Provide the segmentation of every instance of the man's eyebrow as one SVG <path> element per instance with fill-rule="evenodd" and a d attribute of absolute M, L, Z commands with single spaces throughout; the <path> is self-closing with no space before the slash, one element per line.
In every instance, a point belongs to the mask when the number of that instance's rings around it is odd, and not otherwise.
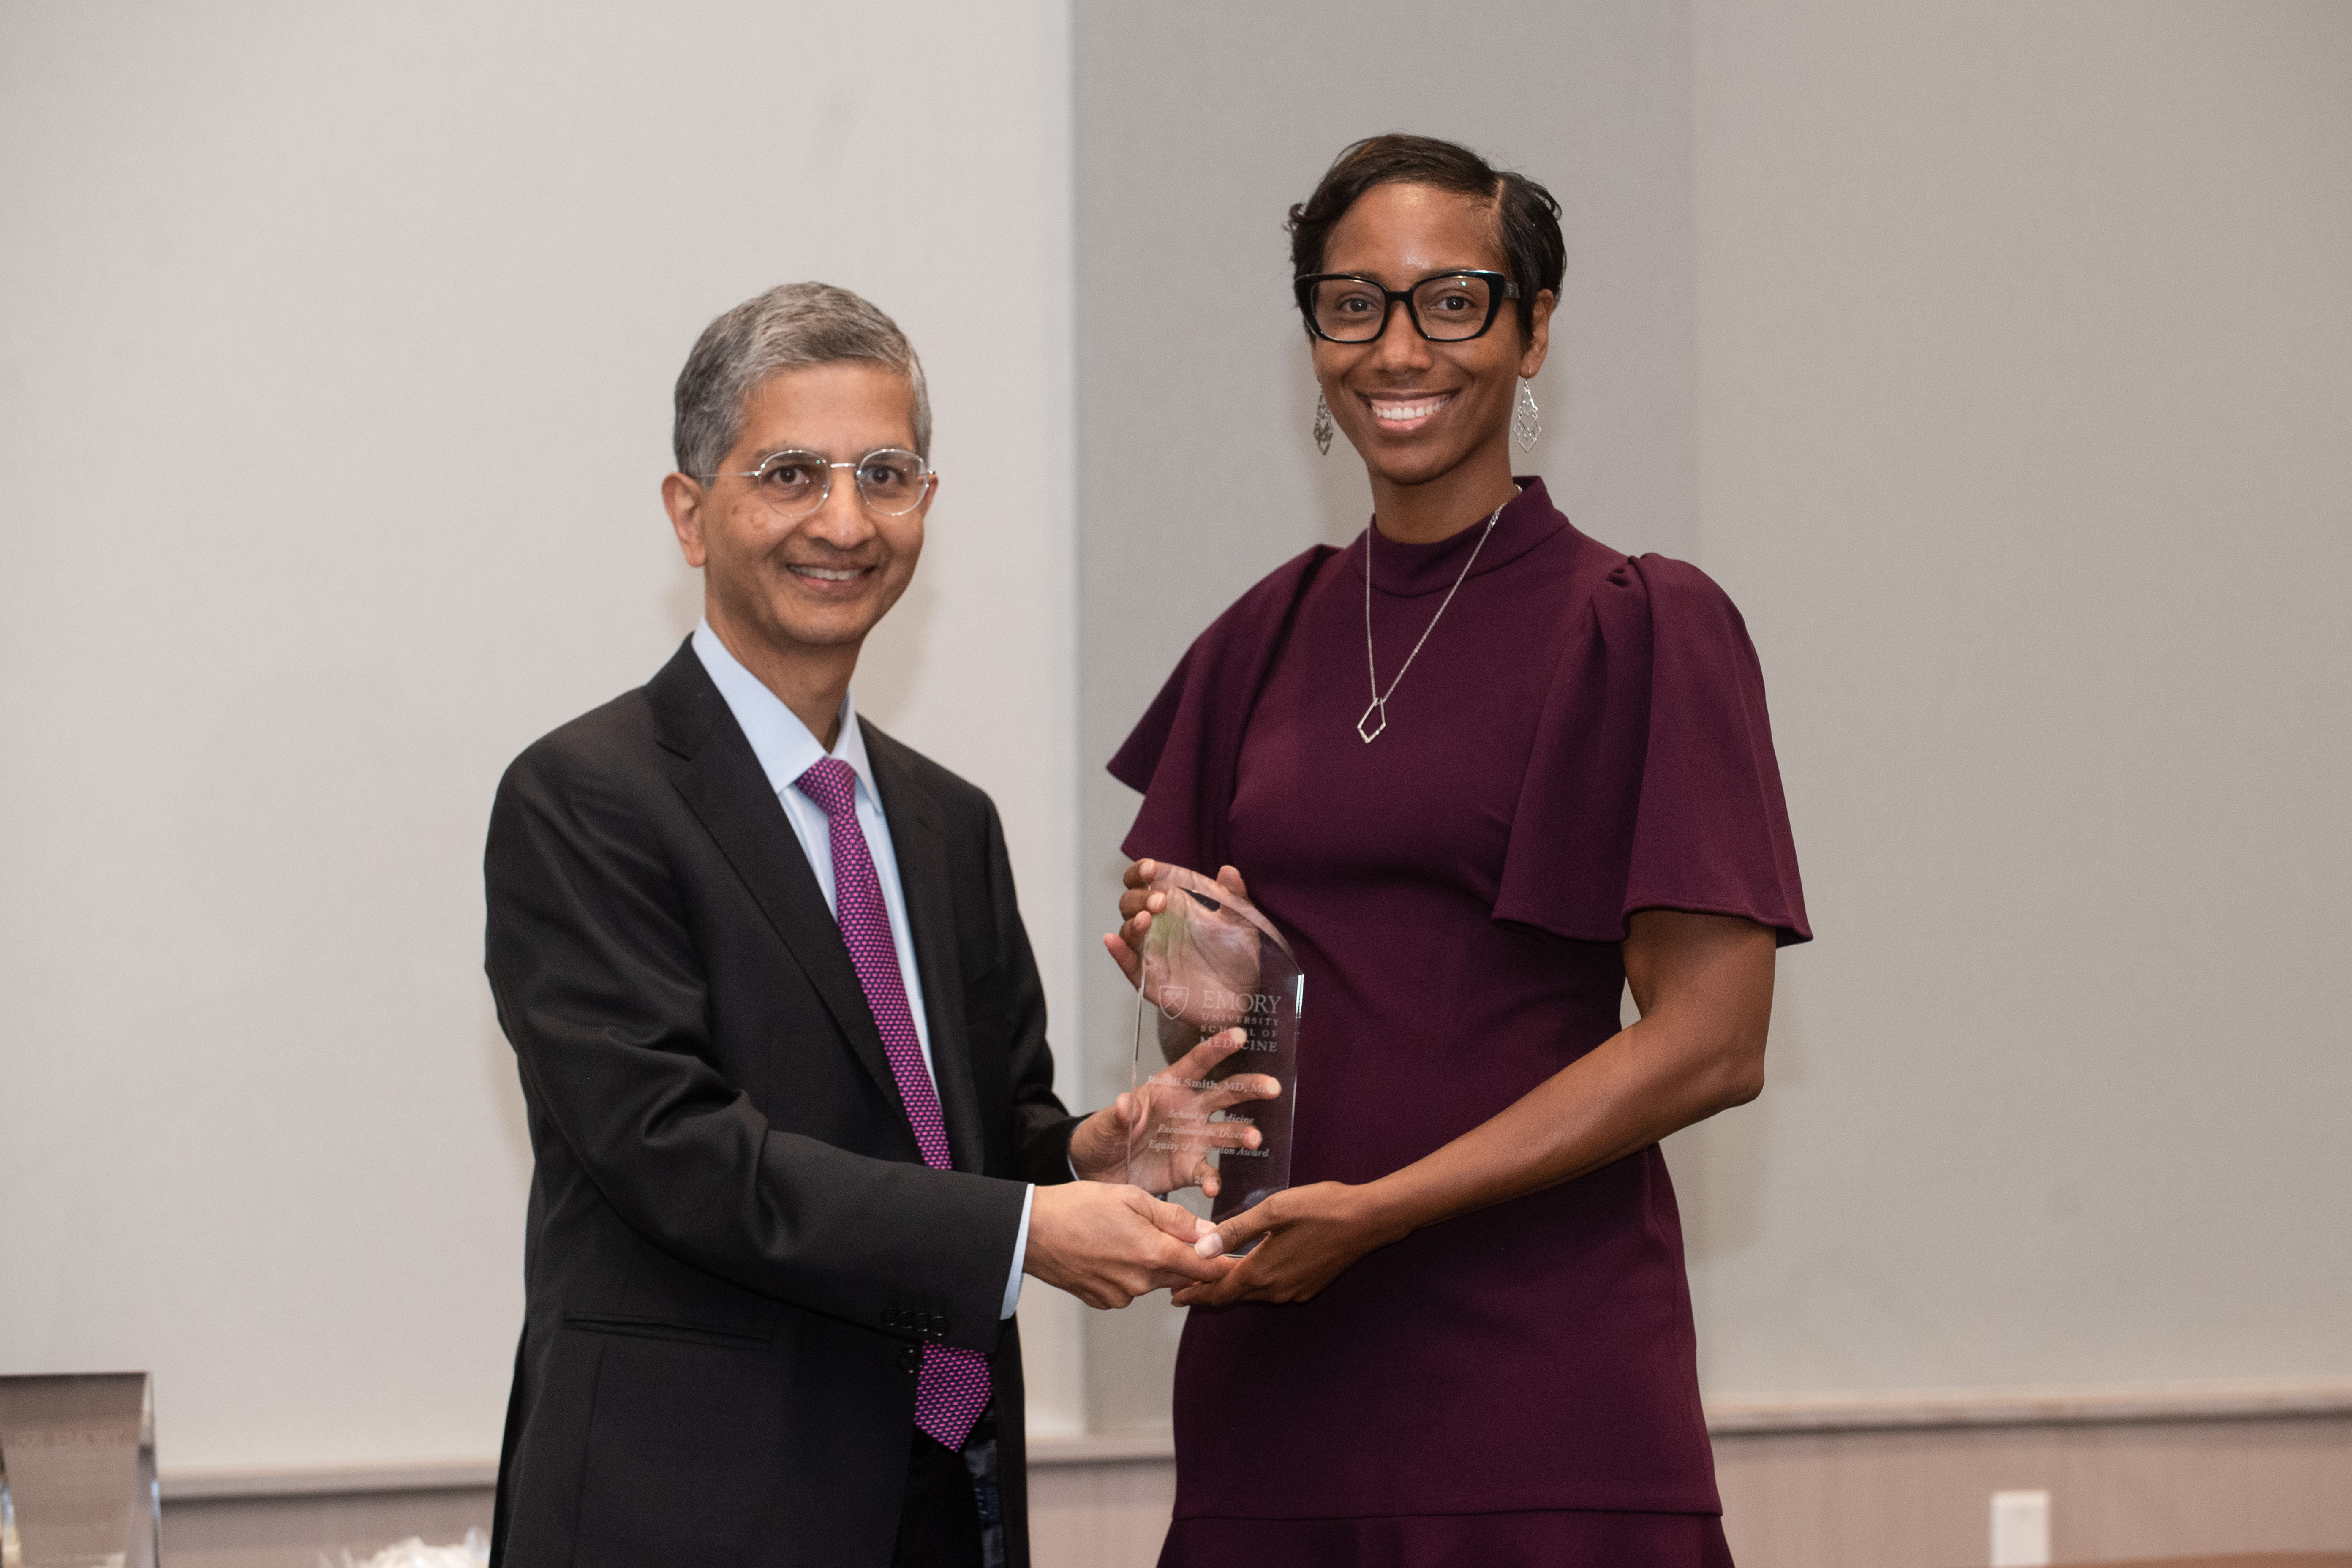
<path fill-rule="evenodd" d="M 835 458 L 817 447 L 803 445 L 785 445 L 760 452 L 752 458 L 754 466 L 781 456 L 793 454 L 805 455 L 829 462 L 854 463 L 866 456 L 884 451 L 913 451 L 912 446 L 902 446 L 894 442 L 885 442 L 879 445 L 862 447 L 853 455 Z"/>
<path fill-rule="evenodd" d="M 830 462 L 823 453 L 803 446 L 787 445 L 755 452 L 750 459 L 749 468 L 755 471 L 780 458 L 790 456 L 805 456 Z"/>

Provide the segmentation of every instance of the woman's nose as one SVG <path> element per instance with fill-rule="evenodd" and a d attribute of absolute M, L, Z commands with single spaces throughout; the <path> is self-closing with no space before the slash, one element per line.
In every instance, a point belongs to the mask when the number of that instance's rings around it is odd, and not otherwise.
<path fill-rule="evenodd" d="M 1381 334 L 1374 343 L 1374 361 L 1380 364 L 1418 368 L 1430 361 L 1426 343 L 1413 324 L 1404 300 L 1391 300 Z"/>

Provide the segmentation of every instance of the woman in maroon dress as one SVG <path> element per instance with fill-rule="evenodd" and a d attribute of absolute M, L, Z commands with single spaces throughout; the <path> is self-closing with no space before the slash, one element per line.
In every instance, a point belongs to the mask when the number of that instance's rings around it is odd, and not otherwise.
<path fill-rule="evenodd" d="M 1756 659 L 1737 609 L 1696 567 L 1653 555 L 1632 559 L 1580 534 L 1509 461 L 1514 428 L 1531 445 L 1534 409 L 1520 387 L 1542 364 L 1564 257 L 1555 204 L 1541 187 L 1448 143 L 1393 135 L 1351 146 L 1291 217 L 1295 268 L 1325 413 L 1366 463 L 1376 517 L 1348 550 L 1314 549 L 1256 585 L 1200 637 L 1111 765 L 1146 797 L 1126 850 L 1137 858 L 1111 952 L 1127 964 L 1154 907 L 1152 860 L 1224 869 L 1288 935 L 1307 973 L 1291 1188 L 1223 1226 L 1226 1249 L 1265 1237 L 1217 1283 L 1192 1288 L 1174 1394 L 1179 1491 L 1162 1564 L 1727 1565 L 1701 1406 L 1676 1207 L 1658 1140 L 1759 1092 L 1776 946 L 1809 937 Z M 1642 1021 L 1620 1029 L 1620 991 L 1629 982 Z"/>

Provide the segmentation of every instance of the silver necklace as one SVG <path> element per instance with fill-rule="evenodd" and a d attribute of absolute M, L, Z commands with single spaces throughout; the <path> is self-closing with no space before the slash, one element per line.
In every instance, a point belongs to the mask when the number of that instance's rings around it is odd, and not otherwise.
<path fill-rule="evenodd" d="M 1361 740 L 1368 745 L 1386 730 L 1386 705 L 1465 580 L 1499 519 L 1500 511 L 1510 503 L 1507 500 L 1494 510 L 1455 582 L 1384 693 L 1380 689 L 1373 644 L 1371 619 L 1371 545 L 1377 520 L 1367 527 L 1365 537 L 1365 626 L 1371 700 L 1356 727 Z"/>

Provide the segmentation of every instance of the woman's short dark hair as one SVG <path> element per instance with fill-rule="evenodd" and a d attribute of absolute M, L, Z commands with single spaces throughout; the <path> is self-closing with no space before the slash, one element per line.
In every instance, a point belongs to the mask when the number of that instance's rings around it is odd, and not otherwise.
<path fill-rule="evenodd" d="M 1498 171 L 1475 153 L 1455 143 L 1420 135 L 1390 133 L 1357 142 L 1341 152 L 1307 201 L 1290 207 L 1287 221 L 1295 278 L 1320 272 L 1328 234 L 1355 202 L 1374 186 L 1390 183 L 1422 184 L 1485 201 L 1495 206 L 1508 274 L 1519 289 L 1517 310 L 1523 335 L 1532 335 L 1534 296 L 1546 289 L 1558 296 L 1564 272 L 1564 243 L 1559 225 L 1560 205 L 1543 185 L 1516 172 Z"/>

